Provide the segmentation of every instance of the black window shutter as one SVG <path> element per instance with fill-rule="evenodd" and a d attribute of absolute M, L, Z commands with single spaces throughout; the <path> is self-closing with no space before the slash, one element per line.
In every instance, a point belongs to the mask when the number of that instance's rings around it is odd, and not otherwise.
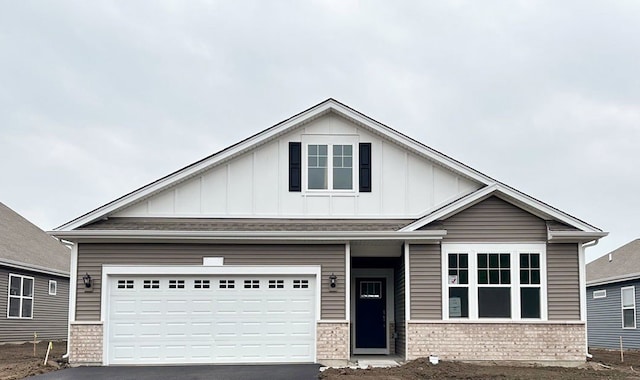
<path fill-rule="evenodd" d="M 301 142 L 289 142 L 289 192 L 301 192 L 301 183 L 302 159 Z"/>
<path fill-rule="evenodd" d="M 359 192 L 371 192 L 372 187 L 371 180 L 371 143 L 359 143 Z"/>

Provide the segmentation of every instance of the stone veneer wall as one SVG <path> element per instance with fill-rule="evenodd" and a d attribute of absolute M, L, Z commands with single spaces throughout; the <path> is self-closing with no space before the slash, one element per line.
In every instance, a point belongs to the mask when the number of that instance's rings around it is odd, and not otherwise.
<path fill-rule="evenodd" d="M 72 365 L 102 365 L 103 359 L 103 325 L 100 323 L 82 323 L 80 324 L 72 323 L 70 327 L 70 352 L 69 363 Z"/>
<path fill-rule="evenodd" d="M 320 321 L 317 325 L 317 361 L 324 365 L 346 365 L 349 359 L 349 322 L 324 322 Z"/>
<path fill-rule="evenodd" d="M 586 358 L 585 326 L 582 322 L 570 323 L 446 323 L 413 322 L 409 321 L 407 334 L 408 344 L 407 360 L 434 355 L 445 360 L 458 360 L 525 361 L 544 362 L 548 361 L 565 362 L 584 362 Z"/>

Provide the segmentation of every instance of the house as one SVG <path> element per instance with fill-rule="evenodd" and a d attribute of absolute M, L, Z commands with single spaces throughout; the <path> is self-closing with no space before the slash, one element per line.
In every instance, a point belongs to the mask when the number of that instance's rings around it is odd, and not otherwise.
<path fill-rule="evenodd" d="M 68 318 L 70 249 L 31 223 L 4 204 L 0 202 L 0 292 L 3 296 L 0 306 L 0 343 L 33 341 L 36 334 L 35 340 L 67 340 Z"/>
<path fill-rule="evenodd" d="M 624 349 L 640 349 L 640 330 L 638 330 L 638 306 L 640 302 L 639 293 L 635 290 L 640 288 L 640 239 L 636 239 L 597 259 L 587 264 L 587 309 L 588 345 L 592 348 L 620 349 L 621 341 Z"/>
<path fill-rule="evenodd" d="M 140 364 L 316 362 L 342 365 L 354 354 L 396 355 L 409 359 L 435 354 L 446 360 L 521 360 L 583 362 L 586 355 L 584 245 L 607 235 L 599 229 L 497 181 L 330 98 L 274 126 L 68 222 L 51 233 L 76 243 L 72 251 L 70 361 L 75 364 Z"/>

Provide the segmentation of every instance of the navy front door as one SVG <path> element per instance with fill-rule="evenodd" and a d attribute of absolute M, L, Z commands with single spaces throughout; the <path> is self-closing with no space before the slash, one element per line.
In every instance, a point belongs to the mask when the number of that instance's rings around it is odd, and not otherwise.
<path fill-rule="evenodd" d="M 356 336 L 355 347 L 366 349 L 370 348 L 379 349 L 384 349 L 387 347 L 386 334 L 386 295 L 385 297 L 386 283 L 385 278 L 356 278 L 356 303 L 355 307 L 356 321 Z"/>

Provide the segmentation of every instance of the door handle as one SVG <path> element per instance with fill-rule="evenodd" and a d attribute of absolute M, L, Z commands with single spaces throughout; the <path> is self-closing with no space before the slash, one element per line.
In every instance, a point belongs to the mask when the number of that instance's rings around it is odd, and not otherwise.
<path fill-rule="evenodd" d="M 386 322 L 386 310 L 383 310 L 382 313 L 382 321 L 385 322 Z"/>

